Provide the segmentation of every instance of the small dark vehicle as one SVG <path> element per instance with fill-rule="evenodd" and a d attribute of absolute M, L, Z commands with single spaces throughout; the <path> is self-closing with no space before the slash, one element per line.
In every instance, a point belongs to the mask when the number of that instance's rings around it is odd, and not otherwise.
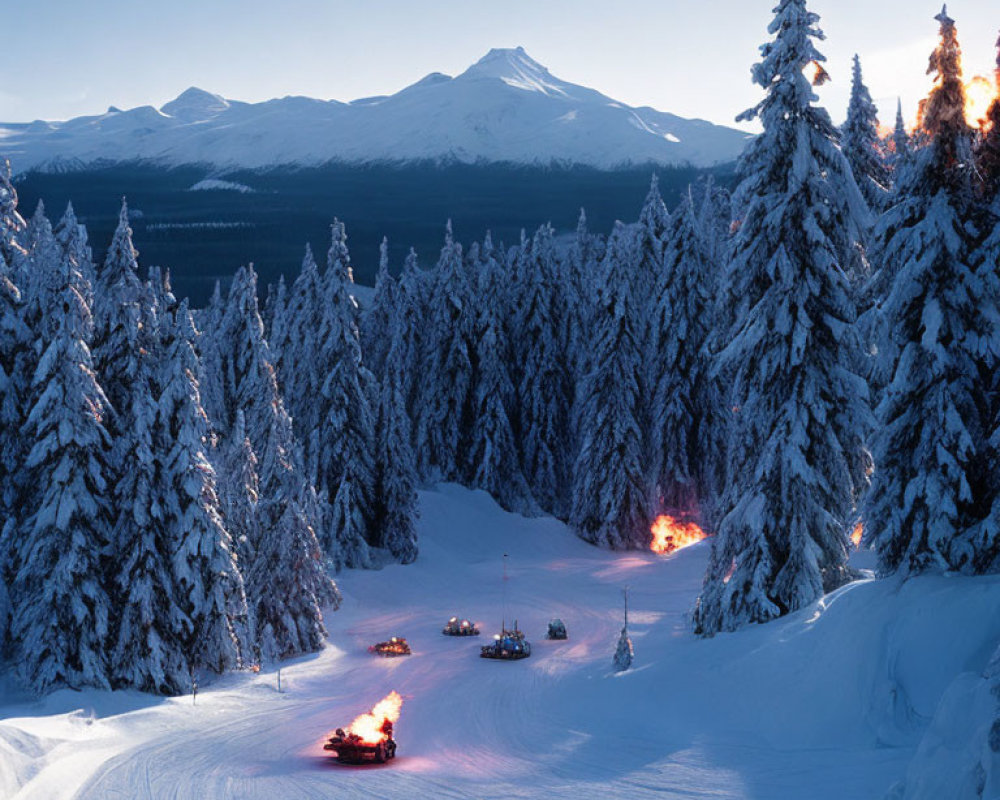
<path fill-rule="evenodd" d="M 387 641 L 374 644 L 368 648 L 369 652 L 386 657 L 397 657 L 411 654 L 411 650 L 405 638 L 401 637 L 393 637 Z"/>
<path fill-rule="evenodd" d="M 524 634 L 519 630 L 515 621 L 514 629 L 508 629 L 504 626 L 500 634 L 494 635 L 494 643 L 481 647 L 481 658 L 504 660 L 516 660 L 529 657 L 531 652 L 530 643 L 526 641 Z"/>
<path fill-rule="evenodd" d="M 561 619 L 552 619 L 548 625 L 547 638 L 551 640 L 566 640 L 568 637 L 567 631 L 565 626 Z"/>
<path fill-rule="evenodd" d="M 384 738 L 376 743 L 366 742 L 354 733 L 348 733 L 339 727 L 324 746 L 325 750 L 332 751 L 338 762 L 347 764 L 384 763 L 388 760 L 396 757 L 396 744 L 393 738 L 393 723 L 386 719 L 381 728 Z"/>
<path fill-rule="evenodd" d="M 480 635 L 480 631 L 478 627 L 465 618 L 460 620 L 456 617 L 451 617 L 441 633 L 450 636 L 476 636 Z"/>

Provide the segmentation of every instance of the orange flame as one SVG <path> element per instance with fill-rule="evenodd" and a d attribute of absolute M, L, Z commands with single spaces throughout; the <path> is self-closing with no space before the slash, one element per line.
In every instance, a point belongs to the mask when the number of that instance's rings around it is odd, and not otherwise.
<path fill-rule="evenodd" d="M 392 692 L 376 704 L 371 711 L 355 718 L 345 731 L 355 734 L 364 742 L 370 744 L 377 744 L 387 738 L 386 734 L 381 730 L 386 721 L 394 723 L 399 719 L 403 699 L 396 691 Z"/>
<path fill-rule="evenodd" d="M 652 539 L 651 548 L 654 552 L 661 554 L 669 554 L 683 548 L 687 547 L 705 539 L 707 536 L 698 525 L 692 522 L 684 522 L 668 515 L 660 515 L 651 526 Z"/>
<path fill-rule="evenodd" d="M 975 76 L 965 84 L 965 115 L 967 123 L 972 127 L 983 127 L 991 104 L 997 97 L 997 87 L 993 81 L 981 76 Z"/>
<path fill-rule="evenodd" d="M 851 540 L 856 549 L 860 547 L 864 532 L 863 523 L 859 521 L 855 526 L 851 534 Z"/>

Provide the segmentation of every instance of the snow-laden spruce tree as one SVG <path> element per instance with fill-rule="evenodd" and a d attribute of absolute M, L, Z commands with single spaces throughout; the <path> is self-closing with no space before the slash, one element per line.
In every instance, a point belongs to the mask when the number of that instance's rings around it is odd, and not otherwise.
<path fill-rule="evenodd" d="M 559 335 L 564 306 L 556 278 L 558 273 L 553 229 L 545 224 L 533 236 L 526 248 L 522 246 L 523 260 L 516 290 L 516 336 L 512 344 L 513 363 L 519 366 L 520 377 L 517 385 L 518 432 L 522 448 L 522 468 L 533 497 L 544 512 L 566 518 L 572 458 L 569 449 L 572 390 L 565 354 Z"/>
<path fill-rule="evenodd" d="M 134 343 L 128 339 L 128 331 L 134 329 L 128 318 L 135 314 L 142 292 L 142 285 L 138 275 L 137 251 L 133 244 L 127 205 L 123 199 L 117 226 L 103 265 L 98 274 L 94 295 L 94 358 L 99 376 L 113 408 L 116 412 L 127 403 L 135 361 Z M 125 432 L 116 430 L 116 434 Z"/>
<path fill-rule="evenodd" d="M 310 433 L 318 427 L 320 420 L 320 409 L 317 400 L 326 373 L 332 365 L 316 362 L 319 355 L 319 338 L 323 329 L 326 294 L 324 284 L 310 246 L 306 245 L 300 272 L 293 283 L 287 302 L 287 311 L 282 312 L 277 308 L 272 325 L 272 335 L 275 339 L 279 383 L 293 420 L 297 436 L 307 447 L 307 461 L 312 460 L 308 445 Z M 315 481 L 316 475 L 309 475 Z"/>
<path fill-rule="evenodd" d="M 151 305 L 143 305 L 140 314 L 129 318 L 127 323 L 138 329 L 129 333 L 129 339 L 141 343 L 127 405 L 119 411 L 119 420 L 130 436 L 113 441 L 112 458 L 129 466 L 118 472 L 111 496 L 116 515 L 111 537 L 112 566 L 109 576 L 109 592 L 113 609 L 109 649 L 112 686 L 170 695 L 183 693 L 188 681 L 188 663 L 177 630 L 173 573 L 170 562 L 171 534 L 165 523 L 163 468 L 166 453 L 165 444 L 157 429 L 158 400 L 160 395 L 159 376 L 162 360 L 159 343 L 150 334 L 157 329 Z"/>
<path fill-rule="evenodd" d="M 314 402 L 319 406 L 320 416 L 317 428 L 317 488 L 325 492 L 334 506 L 332 523 L 320 538 L 328 554 L 336 552 L 344 565 L 351 567 L 369 567 L 374 565 L 368 546 L 373 540 L 374 425 L 367 387 L 367 371 L 362 365 L 357 323 L 358 311 L 353 295 L 353 278 L 343 225 L 335 220 L 325 279 L 324 312 L 317 345 L 316 360 L 328 370 Z"/>
<path fill-rule="evenodd" d="M 893 185 L 893 195 L 896 195 L 896 187 L 899 183 L 902 172 L 908 163 L 912 152 L 911 139 L 906 127 L 902 112 L 901 102 L 898 98 L 896 117 L 892 137 L 892 156 L 890 160 L 891 174 Z"/>
<path fill-rule="evenodd" d="M 244 573 L 252 561 L 254 553 L 260 539 L 257 514 L 257 506 L 260 495 L 258 470 L 259 462 L 246 430 L 245 416 L 242 410 L 238 410 L 232 430 L 216 455 L 216 460 L 219 464 L 217 492 L 221 517 L 233 543 L 233 549 L 240 572 Z"/>
<path fill-rule="evenodd" d="M 10 610 L 9 588 L 13 582 L 17 569 L 16 551 L 20 531 L 18 520 L 25 477 L 24 470 L 25 442 L 20 433 L 25 417 L 25 396 L 27 392 L 24 376 L 27 363 L 31 361 L 32 338 L 22 319 L 21 306 L 21 294 L 11 278 L 10 270 L 0 250 L 0 512 L 4 521 L 0 525 L 0 658 L 7 650 Z"/>
<path fill-rule="evenodd" d="M 381 379 L 392 334 L 393 320 L 399 312 L 399 294 L 397 280 L 389 273 L 388 240 L 384 237 L 380 246 L 379 265 L 376 276 L 374 295 L 370 307 L 364 310 L 361 321 L 360 338 L 366 366 Z"/>
<path fill-rule="evenodd" d="M 640 372 L 643 368 L 641 342 L 643 330 L 640 316 L 634 312 L 631 286 L 628 277 L 629 261 L 618 259 L 619 243 L 631 237 L 622 223 L 617 223 L 608 243 L 594 317 L 593 362 L 579 393 L 580 411 L 580 450 L 575 461 L 570 524 L 579 536 L 589 542 L 614 549 L 647 548 L 650 540 L 649 491 L 640 420 L 641 404 Z"/>
<path fill-rule="evenodd" d="M 880 317 L 877 359 L 884 389 L 877 411 L 878 426 L 872 444 L 877 467 L 865 511 L 865 542 L 876 550 L 880 574 L 952 569 L 978 572 L 980 552 L 964 533 L 975 529 L 992 499 L 985 465 L 989 460 L 989 375 L 995 365 L 998 322 L 995 263 L 984 272 L 975 269 L 976 250 L 985 217 L 974 196 L 975 169 L 972 156 L 972 132 L 965 122 L 960 53 L 954 21 L 943 12 L 938 17 L 942 38 L 929 63 L 936 84 L 922 107 L 922 124 L 927 139 L 904 174 L 897 203 L 882 216 L 874 235 L 873 260 L 880 272 L 873 277 L 889 290 L 876 312 Z"/>
<path fill-rule="evenodd" d="M 19 287 L 25 284 L 27 277 L 27 252 L 22 241 L 25 231 L 26 223 L 18 211 L 18 196 L 11 180 L 11 169 L 9 160 L 0 161 L 0 250 L 8 266 L 11 278 Z"/>
<path fill-rule="evenodd" d="M 851 92 L 846 120 L 841 131 L 842 150 L 849 163 L 856 182 L 872 212 L 880 211 L 886 203 L 889 178 L 882 151 L 882 143 L 879 135 L 878 111 L 863 80 L 860 58 L 854 55 Z"/>
<path fill-rule="evenodd" d="M 415 421 L 418 467 L 424 479 L 460 480 L 465 454 L 465 445 L 470 429 L 474 313 L 473 308 L 473 291 L 462 258 L 462 246 L 454 240 L 450 219 L 446 228 L 445 241 L 435 272 L 434 289 L 428 301 L 428 315 L 425 343 L 424 384 Z"/>
<path fill-rule="evenodd" d="M 987 204 L 996 203 L 1000 196 L 1000 38 L 997 40 L 997 64 L 995 76 L 997 95 L 989 107 L 985 118 L 984 133 L 976 151 L 977 164 L 983 181 L 983 191 Z"/>
<path fill-rule="evenodd" d="M 376 546 L 388 551 L 394 560 L 404 564 L 414 562 L 418 553 L 416 523 L 418 512 L 416 489 L 416 469 L 409 418 L 403 393 L 405 364 L 404 355 L 405 341 L 400 318 L 390 318 L 389 345 L 385 358 L 376 413 L 376 441 L 373 539 Z"/>
<path fill-rule="evenodd" d="M 406 256 L 398 284 L 399 308 L 397 314 L 403 339 L 401 356 L 403 363 L 402 384 L 401 389 L 411 421 L 411 436 L 415 435 L 415 423 L 420 411 L 418 404 L 420 388 L 423 382 L 424 342 L 424 323 L 426 319 L 427 282 L 419 266 L 416 251 L 411 248 Z"/>
<path fill-rule="evenodd" d="M 637 256 L 634 265 L 634 275 L 630 276 L 632 283 L 633 299 L 638 302 L 643 302 L 650 297 L 657 277 L 661 270 L 663 254 L 670 216 L 659 190 L 658 176 L 654 174 L 651 180 L 650 188 L 640 213 L 635 235 L 636 239 Z"/>
<path fill-rule="evenodd" d="M 62 271 L 63 251 L 45 214 L 44 203 L 40 200 L 27 224 L 24 241 L 28 256 L 28 270 L 23 289 L 26 301 L 24 310 L 26 322 L 38 337 L 51 340 L 53 333 L 51 320 L 47 318 L 46 312 L 53 304 L 63 285 Z M 80 290 L 86 300 L 89 295 L 89 288 L 80 273 Z"/>
<path fill-rule="evenodd" d="M 696 207 L 698 227 L 702 237 L 706 255 L 713 268 L 713 282 L 717 283 L 727 256 L 732 215 L 732 199 L 729 191 L 723 186 L 719 186 L 710 174 L 700 186 L 700 192 L 692 194 Z"/>
<path fill-rule="evenodd" d="M 682 515 L 699 515 L 706 524 L 712 517 L 713 500 L 722 487 L 721 476 L 726 418 L 721 411 L 722 400 L 717 378 L 713 375 L 707 345 L 714 326 L 715 277 L 690 190 L 673 213 L 668 230 L 662 268 L 654 288 L 650 335 L 649 382 L 652 397 L 650 435 L 654 483 L 660 508 Z"/>
<path fill-rule="evenodd" d="M 104 586 L 103 558 L 110 534 L 109 435 L 103 424 L 107 401 L 95 375 L 88 346 L 92 332 L 91 312 L 80 290 L 81 277 L 66 260 L 62 265 L 63 285 L 48 313 L 55 324 L 33 378 L 33 402 L 21 434 L 32 444 L 25 465 L 32 494 L 26 501 L 17 572 L 12 591 L 12 635 L 16 645 L 15 658 L 25 682 L 39 693 L 55 688 L 108 687 L 107 639 L 109 630 L 109 598 Z"/>
<path fill-rule="evenodd" d="M 507 361 L 509 349 L 503 314 L 506 307 L 507 286 L 505 273 L 493 253 L 492 242 L 488 237 L 488 245 L 483 249 L 484 261 L 479 277 L 476 329 L 479 337 L 475 344 L 475 373 L 472 386 L 473 404 L 469 442 L 466 451 L 466 486 L 487 491 L 506 510 L 532 514 L 536 508 L 521 468 L 521 457 L 510 414 L 517 397 L 509 374 Z"/>
<path fill-rule="evenodd" d="M 309 516 L 311 508 L 305 496 L 308 488 L 300 481 L 297 448 L 288 414 L 279 413 L 272 417 L 272 427 L 260 459 L 260 496 L 256 508 L 259 537 L 245 572 L 245 582 L 257 652 L 264 661 L 273 661 L 321 649 L 326 636 L 321 609 L 328 604 L 339 605 L 340 595 L 326 571 L 326 560 L 316 536 L 317 520 Z"/>
<path fill-rule="evenodd" d="M 764 130 L 741 157 L 737 208 L 741 209 L 740 231 L 735 236 L 724 291 L 732 326 L 719 356 L 719 368 L 734 375 L 731 404 L 735 410 L 727 457 L 728 477 L 723 516 L 694 616 L 695 630 L 704 636 L 771 619 L 802 607 L 849 580 L 847 526 L 852 515 L 855 491 L 851 466 L 858 435 L 869 420 L 864 381 L 852 371 L 856 352 L 855 315 L 849 283 L 839 261 L 846 236 L 856 239 L 866 211 L 826 111 L 812 104 L 818 99 L 804 71 L 811 63 L 820 82 L 827 77 L 813 40 L 822 38 L 817 15 L 808 11 L 804 0 L 780 0 L 769 30 L 775 39 L 761 47 L 762 61 L 753 67 L 753 80 L 767 91 L 763 101 L 740 118 L 761 120 Z"/>
<path fill-rule="evenodd" d="M 189 671 L 205 668 L 221 673 L 242 664 L 237 630 L 244 629 L 247 610 L 242 577 L 237 566 L 232 539 L 222 523 L 216 491 L 216 474 L 207 458 L 209 423 L 201 404 L 196 376 L 198 367 L 194 343 L 198 335 L 185 301 L 179 306 L 162 363 L 161 391 L 155 425 L 155 446 L 162 452 L 163 522 L 166 534 L 174 594 L 170 609 L 170 634 L 179 644 Z"/>
<path fill-rule="evenodd" d="M 93 290 L 96 283 L 96 271 L 86 229 L 77 219 L 72 203 L 69 202 L 63 216 L 54 229 L 54 234 L 65 256 L 75 263 L 84 283 L 84 287 L 87 291 L 85 297 L 92 306 L 93 302 Z"/>

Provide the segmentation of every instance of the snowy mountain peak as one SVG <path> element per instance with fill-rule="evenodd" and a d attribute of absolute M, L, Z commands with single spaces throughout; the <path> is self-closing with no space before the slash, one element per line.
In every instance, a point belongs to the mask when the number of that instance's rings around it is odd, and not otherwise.
<path fill-rule="evenodd" d="M 565 84 L 556 78 L 542 65 L 529 56 L 522 46 L 514 48 L 494 48 L 462 74 L 458 79 L 498 79 L 515 88 L 551 95 L 565 95 Z"/>
<path fill-rule="evenodd" d="M 230 106 L 229 102 L 220 96 L 195 87 L 190 87 L 173 100 L 163 105 L 160 109 L 162 113 L 185 122 L 203 121 L 211 118 L 227 110 Z"/>

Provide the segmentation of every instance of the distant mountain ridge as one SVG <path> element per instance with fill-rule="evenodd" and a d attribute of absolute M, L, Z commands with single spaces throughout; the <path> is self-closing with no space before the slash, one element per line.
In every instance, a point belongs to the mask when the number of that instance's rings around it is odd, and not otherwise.
<path fill-rule="evenodd" d="M 456 78 L 434 72 L 393 95 L 364 98 L 347 103 L 292 96 L 258 103 L 239 102 L 193 87 L 158 109 L 148 105 L 124 111 L 111 107 L 105 114 L 66 121 L 0 125 L 0 157 L 10 157 L 14 171 L 71 171 L 98 164 L 144 161 L 166 166 L 201 164 L 225 169 L 428 161 L 451 163 L 508 163 L 530 165 L 580 165 L 606 169 L 649 164 L 705 167 L 735 160 L 751 136 L 744 132 L 643 107 L 628 107 L 594 90 L 560 80 L 520 48 L 493 50 Z"/>

